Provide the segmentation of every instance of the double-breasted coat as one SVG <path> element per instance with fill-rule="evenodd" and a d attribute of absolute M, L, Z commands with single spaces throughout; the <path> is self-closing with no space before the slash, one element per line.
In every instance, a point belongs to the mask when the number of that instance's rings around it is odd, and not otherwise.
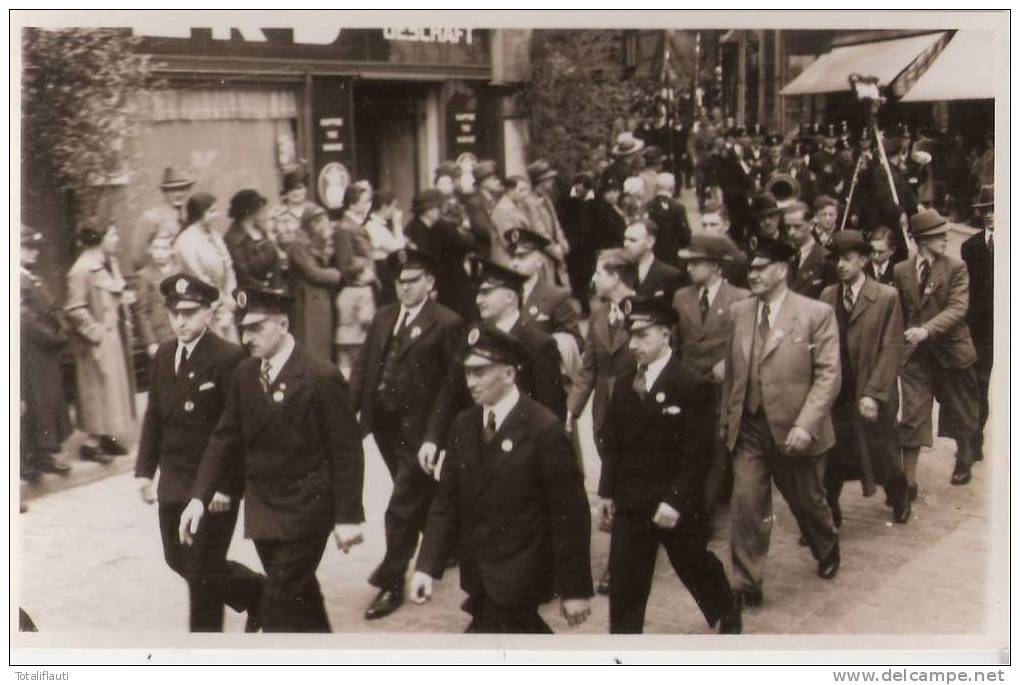
<path fill-rule="evenodd" d="M 26 403 L 26 427 L 29 433 L 22 436 L 23 443 L 40 452 L 55 453 L 72 431 L 69 417 L 60 361 L 69 343 L 61 310 L 41 279 L 32 272 L 22 269 L 21 274 L 20 326 L 21 400 Z"/>
<path fill-rule="evenodd" d="M 522 395 L 488 444 L 482 438 L 482 408 L 477 406 L 461 412 L 452 425 L 438 490 L 431 506 L 416 569 L 436 578 L 442 577 L 449 554 L 459 547 L 461 586 L 471 599 L 485 596 L 504 606 L 536 606 L 556 595 L 566 599 L 592 597 L 590 549 L 590 511 L 580 471 L 570 441 L 559 420 L 542 405 Z"/>
<path fill-rule="evenodd" d="M 361 437 L 345 381 L 336 367 L 303 349 L 298 343 L 266 393 L 259 377 L 261 360 L 251 357 L 239 363 L 226 399 L 224 411 L 203 454 L 191 495 L 208 504 L 227 470 L 242 464 L 245 477 L 245 537 L 256 540 L 293 540 L 324 536 L 335 524 L 363 522 L 362 495 L 364 464 Z"/>
<path fill-rule="evenodd" d="M 123 337 L 121 316 L 122 298 L 126 285 L 115 260 L 107 261 L 100 248 L 90 248 L 82 252 L 68 273 L 65 311 L 75 333 L 73 346 L 76 362 L 77 398 L 77 421 L 79 429 L 92 435 L 119 435 L 130 431 L 134 421 L 133 386 L 128 369 L 129 346 Z"/>

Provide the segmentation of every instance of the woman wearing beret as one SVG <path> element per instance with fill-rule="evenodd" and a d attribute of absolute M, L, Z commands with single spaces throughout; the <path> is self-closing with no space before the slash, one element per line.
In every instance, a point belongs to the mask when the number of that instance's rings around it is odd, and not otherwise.
<path fill-rule="evenodd" d="M 71 470 L 59 457 L 61 445 L 72 432 L 61 370 L 61 360 L 68 343 L 63 314 L 45 284 L 34 271 L 43 235 L 23 225 L 21 241 L 21 298 L 20 302 L 22 435 L 21 440 L 21 479 L 33 482 L 43 472 L 65 474 Z"/>
<path fill-rule="evenodd" d="M 304 211 L 299 230 L 283 243 L 289 260 L 288 281 L 290 291 L 294 298 L 290 319 L 290 331 L 298 342 L 306 349 L 327 361 L 332 359 L 335 328 L 334 297 L 341 283 L 341 273 L 332 265 L 332 226 L 325 208 L 309 203 Z"/>
<path fill-rule="evenodd" d="M 128 453 L 115 437 L 130 432 L 134 422 L 133 392 L 128 363 L 130 345 L 123 335 L 122 307 L 134 304 L 136 295 L 127 288 L 118 264 L 119 233 L 114 225 L 104 230 L 89 224 L 79 232 L 79 240 L 83 249 L 67 275 L 67 297 L 64 309 L 76 335 L 73 341 L 76 364 L 78 428 L 89 436 L 79 450 L 81 459 L 110 463 L 111 457 Z"/>
<path fill-rule="evenodd" d="M 200 192 L 194 194 L 187 202 L 187 228 L 176 238 L 175 249 L 185 271 L 218 289 L 221 298 L 213 306 L 213 316 L 210 327 L 217 336 L 235 343 L 239 341 L 238 333 L 233 321 L 233 303 L 232 294 L 237 287 L 237 281 L 230 252 L 222 236 L 215 226 L 219 213 L 215 206 L 216 198 L 208 193 Z"/>
<path fill-rule="evenodd" d="M 223 238 L 232 260 L 237 284 L 240 289 L 277 288 L 282 287 L 282 267 L 279 250 L 267 230 L 268 219 L 267 200 L 254 189 L 244 189 L 235 194 L 231 199 L 228 215 L 233 223 Z"/>

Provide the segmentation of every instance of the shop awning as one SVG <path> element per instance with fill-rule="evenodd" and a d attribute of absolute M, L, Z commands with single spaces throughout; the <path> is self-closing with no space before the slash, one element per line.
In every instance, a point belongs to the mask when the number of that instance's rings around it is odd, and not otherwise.
<path fill-rule="evenodd" d="M 881 86 L 887 86 L 905 69 L 926 50 L 930 48 L 946 34 L 942 32 L 934 33 L 836 48 L 820 57 L 781 90 L 781 95 L 802 95 L 846 91 L 850 90 L 848 78 L 852 73 L 877 77 Z"/>
<path fill-rule="evenodd" d="M 953 37 L 931 66 L 922 74 L 902 98 L 902 101 L 914 102 L 923 101 L 940 101 L 974 99 L 992 99 L 995 95 L 997 81 L 995 77 L 996 62 L 995 47 L 996 34 L 989 31 L 959 30 Z"/>

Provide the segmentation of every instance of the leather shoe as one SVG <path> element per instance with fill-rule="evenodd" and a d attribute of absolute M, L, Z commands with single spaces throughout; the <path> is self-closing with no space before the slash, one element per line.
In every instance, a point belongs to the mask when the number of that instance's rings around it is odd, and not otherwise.
<path fill-rule="evenodd" d="M 837 575 L 841 562 L 840 552 L 838 542 L 830 554 L 824 559 L 819 562 L 818 569 L 818 575 L 824 579 L 832 579 Z"/>
<path fill-rule="evenodd" d="M 71 467 L 62 461 L 51 456 L 43 457 L 39 462 L 39 466 L 40 470 L 46 473 L 50 473 L 62 475 L 66 475 L 71 472 Z"/>
<path fill-rule="evenodd" d="M 402 588 L 394 588 L 392 589 L 382 590 L 376 597 L 365 612 L 365 619 L 372 620 L 382 618 L 396 611 L 404 603 L 404 594 Z"/>
<path fill-rule="evenodd" d="M 951 485 L 958 486 L 965 485 L 971 481 L 971 465 L 968 463 L 959 462 L 958 460 L 954 469 L 951 479 Z"/>
<path fill-rule="evenodd" d="M 763 602 L 763 594 L 761 589 L 747 589 L 734 592 L 735 600 L 742 608 L 757 608 L 761 606 Z"/>
<path fill-rule="evenodd" d="M 79 449 L 79 455 L 82 460 L 87 461 L 92 461 L 103 464 L 112 464 L 113 458 L 96 447 L 91 445 L 83 445 Z"/>
<path fill-rule="evenodd" d="M 836 529 L 842 528 L 843 518 L 841 507 L 838 502 L 830 502 L 829 504 L 832 516 L 833 523 Z"/>
<path fill-rule="evenodd" d="M 912 510 L 910 499 L 908 496 L 904 496 L 901 501 L 893 505 L 893 520 L 895 523 L 906 524 L 910 518 Z"/>
<path fill-rule="evenodd" d="M 244 629 L 244 633 L 256 633 L 261 631 L 262 627 L 260 619 L 260 612 L 258 606 L 248 607 L 246 621 Z"/>
<path fill-rule="evenodd" d="M 128 450 L 120 443 L 118 439 L 112 436 L 100 436 L 99 447 L 108 455 L 117 456 L 128 455 Z"/>
<path fill-rule="evenodd" d="M 610 574 L 608 568 L 599 580 L 596 586 L 596 592 L 601 595 L 608 595 L 610 592 Z"/>
<path fill-rule="evenodd" d="M 733 600 L 732 610 L 719 619 L 718 634 L 742 634 L 742 603 L 736 594 Z"/>

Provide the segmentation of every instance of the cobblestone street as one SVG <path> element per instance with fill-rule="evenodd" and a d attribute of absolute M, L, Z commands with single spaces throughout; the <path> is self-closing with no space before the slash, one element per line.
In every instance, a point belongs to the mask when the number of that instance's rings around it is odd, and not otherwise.
<path fill-rule="evenodd" d="M 881 495 L 864 499 L 854 483 L 844 489 L 843 566 L 835 581 L 821 581 L 808 551 L 798 546 L 796 529 L 788 509 L 776 492 L 776 523 L 766 575 L 764 608 L 745 612 L 745 632 L 763 634 L 965 634 L 985 631 L 990 525 L 990 460 L 976 466 L 974 480 L 967 488 L 950 487 L 953 443 L 938 439 L 934 450 L 922 453 L 920 473 L 921 493 L 908 526 L 892 526 Z M 89 633 L 184 633 L 187 628 L 187 587 L 163 563 L 155 509 L 140 501 L 130 472 L 120 472 L 106 478 L 37 497 L 30 502 L 30 511 L 16 518 L 20 540 L 14 577 L 20 588 L 14 595 L 43 631 L 85 631 Z M 345 556 L 330 542 L 319 572 L 334 632 L 458 633 L 466 626 L 456 568 L 447 573 L 430 602 L 423 606 L 409 604 L 385 619 L 367 623 L 361 614 L 376 592 L 365 581 L 384 552 L 382 518 L 391 484 L 372 441 L 366 441 L 365 524 L 366 542 Z M 691 599 L 661 553 L 645 626 L 648 633 L 681 634 L 711 633 Z M 590 621 L 579 629 L 567 629 L 554 602 L 543 608 L 543 615 L 557 633 L 599 634 L 608 631 L 608 600 L 597 596 Z M 721 510 L 712 547 L 728 567 L 728 513 Z M 606 564 L 609 535 L 593 530 L 593 571 L 596 579 Z M 242 538 L 239 524 L 230 557 L 259 569 L 253 546 Z M 584 445 L 589 492 L 595 491 L 593 451 L 590 442 Z M 226 631 L 241 632 L 244 617 L 228 609 Z M 582 417 L 582 435 L 590 434 L 589 414 Z"/>

